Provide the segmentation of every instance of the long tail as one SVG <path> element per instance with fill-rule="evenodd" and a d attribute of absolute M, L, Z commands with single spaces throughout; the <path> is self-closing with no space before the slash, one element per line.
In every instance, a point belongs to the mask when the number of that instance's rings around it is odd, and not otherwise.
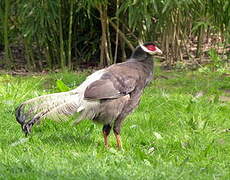
<path fill-rule="evenodd" d="M 16 110 L 16 120 L 21 124 L 23 131 L 27 134 L 29 133 L 33 125 L 38 122 L 43 118 L 48 118 L 56 120 L 66 120 L 70 116 L 80 111 L 79 119 L 75 122 L 77 123 L 84 119 L 93 119 L 99 112 L 100 106 L 100 102 L 96 100 L 86 100 L 83 98 L 84 92 L 87 86 L 94 81 L 98 80 L 104 73 L 106 71 L 103 69 L 98 71 L 97 71 L 92 74 L 79 86 L 75 89 L 68 92 L 58 93 L 47 95 L 41 96 L 27 101 L 18 106 Z"/>
<path fill-rule="evenodd" d="M 18 106 L 16 110 L 16 120 L 21 124 L 23 131 L 27 134 L 29 133 L 32 126 L 43 118 L 48 118 L 56 120 L 65 120 L 70 116 L 74 114 L 79 111 L 79 107 L 81 107 L 82 103 L 82 95 L 77 92 L 73 90 L 71 91 L 62 93 L 58 93 L 47 95 L 46 95 L 31 99 L 25 102 Z"/>

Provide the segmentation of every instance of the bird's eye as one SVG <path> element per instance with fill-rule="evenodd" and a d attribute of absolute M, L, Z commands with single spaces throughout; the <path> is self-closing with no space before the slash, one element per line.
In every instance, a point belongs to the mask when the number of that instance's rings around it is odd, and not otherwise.
<path fill-rule="evenodd" d="M 151 51 L 155 51 L 156 50 L 156 46 L 154 45 L 147 45 L 146 48 Z"/>

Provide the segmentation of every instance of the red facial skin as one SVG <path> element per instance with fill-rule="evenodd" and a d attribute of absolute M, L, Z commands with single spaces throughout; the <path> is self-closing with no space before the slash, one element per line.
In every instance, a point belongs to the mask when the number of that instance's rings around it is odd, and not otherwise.
<path fill-rule="evenodd" d="M 156 46 L 154 45 L 147 45 L 146 48 L 151 51 L 155 51 L 156 50 Z"/>

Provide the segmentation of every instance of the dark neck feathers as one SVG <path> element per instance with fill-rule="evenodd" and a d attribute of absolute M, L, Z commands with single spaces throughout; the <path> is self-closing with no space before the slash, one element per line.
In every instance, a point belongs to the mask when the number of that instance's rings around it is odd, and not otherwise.
<path fill-rule="evenodd" d="M 136 58 L 137 61 L 141 61 L 149 59 L 151 60 L 152 59 L 151 55 L 150 55 L 144 51 L 143 51 L 141 47 L 137 47 L 132 54 L 130 58 L 131 59 L 135 60 Z"/>

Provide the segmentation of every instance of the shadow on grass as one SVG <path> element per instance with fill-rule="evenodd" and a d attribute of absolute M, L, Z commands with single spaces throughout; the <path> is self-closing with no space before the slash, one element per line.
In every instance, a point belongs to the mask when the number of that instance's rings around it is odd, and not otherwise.
<path fill-rule="evenodd" d="M 69 133 L 64 133 L 66 134 L 53 134 L 49 136 L 44 137 L 40 139 L 42 142 L 47 144 L 54 145 L 66 144 L 71 145 L 89 145 L 93 143 L 95 143 L 89 135 L 76 136 Z"/>
<path fill-rule="evenodd" d="M 38 166 L 33 164 L 29 161 L 25 161 L 23 162 L 17 163 L 13 165 L 7 165 L 0 163 L 0 168 L 1 166 L 0 173 L 0 179 L 21 179 L 25 180 L 36 179 L 75 179 L 79 180 L 86 179 L 108 179 L 108 177 L 107 177 L 96 170 L 95 169 L 85 170 L 82 169 L 78 170 L 71 171 L 71 167 L 70 169 L 62 168 L 56 168 L 45 170 Z"/>

